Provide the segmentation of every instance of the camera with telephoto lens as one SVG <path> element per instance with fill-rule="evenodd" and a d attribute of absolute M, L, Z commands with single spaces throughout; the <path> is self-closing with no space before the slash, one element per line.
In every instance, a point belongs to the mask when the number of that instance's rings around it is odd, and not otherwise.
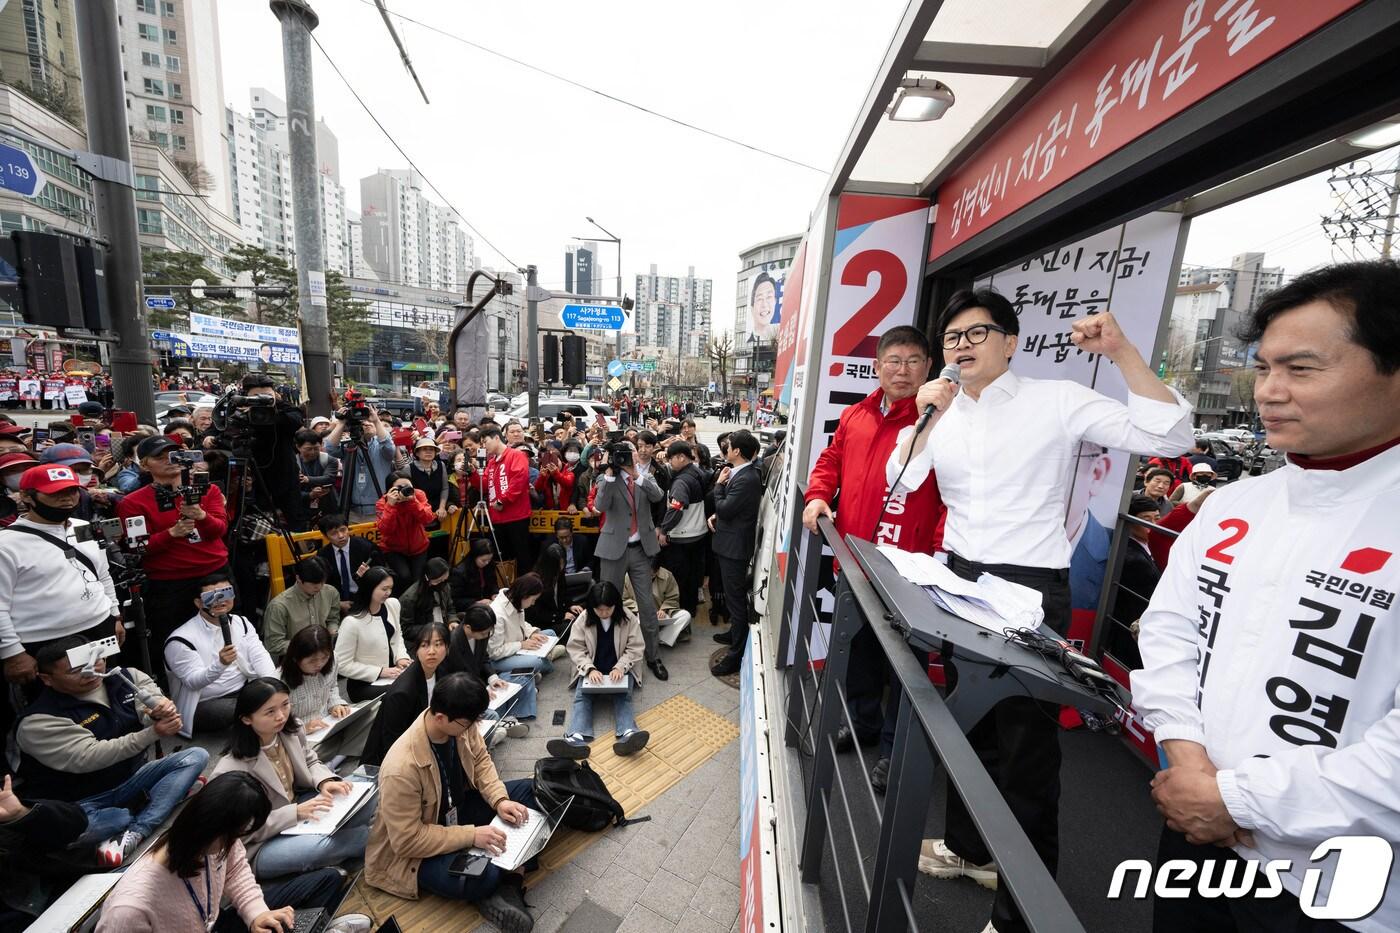
<path fill-rule="evenodd" d="M 171 454 L 171 462 L 180 465 L 181 473 L 180 486 L 172 488 L 159 484 L 153 484 L 158 511 L 170 511 L 184 504 L 198 506 L 211 486 L 207 472 L 193 470 L 193 465 L 202 461 L 201 455 L 194 451 L 177 451 Z"/>

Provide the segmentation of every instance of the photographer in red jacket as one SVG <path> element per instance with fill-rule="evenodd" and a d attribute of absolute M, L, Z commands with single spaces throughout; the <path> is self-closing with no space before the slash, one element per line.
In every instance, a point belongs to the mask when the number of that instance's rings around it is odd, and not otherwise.
<path fill-rule="evenodd" d="M 189 608 L 200 592 L 202 578 L 227 566 L 230 557 L 224 539 L 227 529 L 225 499 L 217 485 L 203 484 L 203 495 L 196 504 L 184 491 L 194 474 L 192 468 L 188 477 L 184 464 L 171 456 L 182 450 L 182 445 L 164 435 L 144 439 L 136 448 L 136 461 L 150 481 L 124 497 L 116 510 L 123 521 L 137 516 L 144 517 L 148 537 L 143 566 L 148 578 L 143 594 L 152 657 L 161 657 L 167 636 L 189 617 Z M 164 683 L 164 666 L 157 663 L 149 673 Z"/>
<path fill-rule="evenodd" d="M 376 503 L 377 525 L 380 548 L 393 575 L 395 595 L 400 594 L 422 577 L 429 544 L 426 528 L 437 520 L 436 512 L 421 489 L 415 489 L 407 473 L 399 472 L 390 475 L 387 491 Z"/>
<path fill-rule="evenodd" d="M 821 454 L 810 476 L 803 516 L 804 527 L 815 533 L 819 516 L 833 518 L 837 531 L 913 552 L 932 553 L 941 542 L 945 512 L 935 479 L 916 491 L 892 496 L 884 508 L 888 488 L 882 467 L 895 446 L 900 429 L 913 425 L 920 416 L 913 399 L 920 386 L 928 380 L 932 361 L 928 340 L 920 329 L 900 325 L 883 334 L 877 346 L 875 363 L 880 387 L 863 400 L 844 410 L 831 442 Z M 870 778 L 875 789 L 883 794 L 890 765 L 897 703 L 882 713 L 881 701 L 889 670 L 872 631 L 864 626 L 852 641 L 847 681 L 847 703 L 856 734 L 842 724 L 836 736 L 837 751 L 848 751 L 858 739 L 862 745 L 880 744 L 879 758 Z M 914 652 L 927 666 L 928 652 Z"/>

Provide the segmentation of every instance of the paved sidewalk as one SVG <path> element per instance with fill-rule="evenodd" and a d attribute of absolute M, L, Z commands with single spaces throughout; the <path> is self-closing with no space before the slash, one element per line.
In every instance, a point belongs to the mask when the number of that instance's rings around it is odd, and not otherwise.
<path fill-rule="evenodd" d="M 672 933 L 724 933 L 737 928 L 739 903 L 738 790 L 739 745 L 737 739 L 641 811 L 652 820 L 612 830 L 526 894 L 537 919 L 535 933 Z M 681 693 L 737 724 L 740 693 L 710 675 L 709 657 L 717 647 L 710 637 L 715 632 L 702 605 L 690 642 L 662 651 L 671 679 L 660 683 L 648 670 L 634 702 L 637 714 Z M 569 711 L 573 692 L 568 688 L 569 662 L 565 660 L 541 682 L 538 716 L 527 738 L 506 741 L 493 751 L 503 779 L 531 777 L 536 759 L 546 756 L 545 742 L 565 731 L 551 724 L 556 710 Z M 599 707 L 594 730 L 600 737 L 612 731 L 611 712 Z M 495 931 L 489 922 L 478 929 Z"/>

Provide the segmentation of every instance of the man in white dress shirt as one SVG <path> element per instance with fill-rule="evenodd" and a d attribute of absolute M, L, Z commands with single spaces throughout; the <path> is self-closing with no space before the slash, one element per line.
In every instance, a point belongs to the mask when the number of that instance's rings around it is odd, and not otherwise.
<path fill-rule="evenodd" d="M 1041 592 L 1046 626 L 1064 635 L 1070 623 L 1069 566 L 1073 552 L 1064 527 L 1074 463 L 1081 441 L 1130 452 L 1176 455 L 1191 447 L 1190 405 L 1160 381 L 1108 312 L 1075 321 L 1071 339 L 1083 352 L 1100 354 L 1119 368 L 1131 395 L 1125 405 L 1072 381 L 1019 378 L 1008 367 L 1018 347 L 1019 322 L 1011 304 L 993 289 L 956 293 L 940 316 L 935 337 L 947 363 L 960 366 L 961 386 L 939 379 L 925 384 L 916 396 L 919 409 L 932 405 L 938 413 L 917 437 L 906 427 L 887 463 L 887 479 L 896 490 L 917 489 L 933 469 L 948 512 L 943 541 L 950 569 L 969 580 L 986 571 Z M 1002 702 L 970 731 L 969 740 L 1052 874 L 1058 862 L 1059 743 L 1056 706 L 1019 696 Z M 950 788 L 944 839 L 925 840 L 919 868 L 936 878 L 968 877 L 986 887 L 997 887 L 996 868 L 963 803 Z M 1026 928 L 1005 886 L 999 886 L 988 931 L 1012 933 Z M 952 661 L 950 688 L 956 684 L 956 660 Z"/>

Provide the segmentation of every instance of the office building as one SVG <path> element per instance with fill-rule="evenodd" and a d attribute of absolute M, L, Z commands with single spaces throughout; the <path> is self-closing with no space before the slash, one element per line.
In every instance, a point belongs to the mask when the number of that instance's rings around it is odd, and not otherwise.
<path fill-rule="evenodd" d="M 593 295 L 601 293 L 594 290 L 595 277 L 594 273 L 596 256 L 593 250 L 586 246 L 572 246 L 565 249 L 565 292 L 583 295 Z"/>

